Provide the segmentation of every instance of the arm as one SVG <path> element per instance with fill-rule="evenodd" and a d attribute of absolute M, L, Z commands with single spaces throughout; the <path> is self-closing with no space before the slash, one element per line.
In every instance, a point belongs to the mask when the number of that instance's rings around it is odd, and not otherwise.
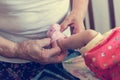
<path fill-rule="evenodd" d="M 64 20 L 61 24 L 61 31 L 64 31 L 69 25 L 72 29 L 73 28 L 72 34 L 73 33 L 77 33 L 81 31 L 82 30 L 84 30 L 84 23 L 83 23 L 85 15 L 87 11 L 88 3 L 89 0 L 72 0 L 71 3 L 72 9 L 70 13 Z"/>
<path fill-rule="evenodd" d="M 18 58 L 32 61 L 39 62 L 44 64 L 53 63 L 61 62 L 64 58 L 67 55 L 63 52 L 61 52 L 60 48 L 56 45 L 58 44 L 53 43 L 55 44 L 51 46 L 53 47 L 49 49 L 44 48 L 50 45 L 50 39 L 48 38 L 43 39 L 39 40 L 29 40 L 18 43 L 15 43 L 2 37 L 0 37 L 0 55 L 5 57 L 14 58 Z M 60 54 L 61 53 L 63 54 Z"/>
<path fill-rule="evenodd" d="M 0 37 L 0 55 L 7 57 L 14 57 L 16 48 L 16 43 L 13 42 L 2 37 Z"/>
<path fill-rule="evenodd" d="M 78 15 L 78 16 L 83 22 L 87 9 L 88 5 L 88 1 L 90 0 L 72 0 L 72 11 L 70 11 L 76 15 Z"/>

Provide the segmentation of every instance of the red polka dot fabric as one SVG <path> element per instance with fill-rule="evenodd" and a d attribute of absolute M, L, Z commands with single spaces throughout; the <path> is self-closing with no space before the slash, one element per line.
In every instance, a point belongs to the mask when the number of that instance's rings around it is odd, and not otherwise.
<path fill-rule="evenodd" d="M 84 55 L 85 62 L 88 67 L 96 74 L 96 76 L 102 80 L 120 80 L 120 28 L 117 28 L 113 29 L 112 33 L 100 43 L 96 46 L 90 50 L 86 53 L 88 55 Z"/>

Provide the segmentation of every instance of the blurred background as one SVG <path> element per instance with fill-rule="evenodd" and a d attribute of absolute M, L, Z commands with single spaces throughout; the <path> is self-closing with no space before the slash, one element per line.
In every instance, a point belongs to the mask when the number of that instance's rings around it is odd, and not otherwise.
<path fill-rule="evenodd" d="M 107 31 L 112 28 L 117 27 L 115 26 L 120 26 L 120 0 L 89 0 L 88 12 L 85 19 L 84 23 L 85 23 L 86 28 L 89 28 L 94 29 L 102 33 L 106 32 Z"/>

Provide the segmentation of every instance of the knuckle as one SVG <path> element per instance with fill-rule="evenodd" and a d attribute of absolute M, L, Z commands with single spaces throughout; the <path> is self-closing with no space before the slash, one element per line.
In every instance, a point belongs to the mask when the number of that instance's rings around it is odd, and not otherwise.
<path fill-rule="evenodd" d="M 40 56 L 43 60 L 47 60 L 49 57 L 49 55 L 47 55 L 45 49 L 43 47 L 40 51 L 39 58 Z"/>

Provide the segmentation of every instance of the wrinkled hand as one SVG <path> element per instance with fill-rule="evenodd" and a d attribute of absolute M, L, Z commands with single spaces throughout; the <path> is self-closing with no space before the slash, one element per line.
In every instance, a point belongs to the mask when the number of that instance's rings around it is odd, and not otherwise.
<path fill-rule="evenodd" d="M 61 29 L 62 33 L 65 29 L 67 29 L 69 25 L 72 31 L 72 32 L 70 33 L 75 34 L 79 32 L 80 32 L 80 31 L 85 29 L 84 25 L 83 20 L 82 21 L 80 17 L 78 16 L 81 16 L 76 14 L 78 13 L 72 12 L 64 19 L 64 20 L 61 24 Z"/>
<path fill-rule="evenodd" d="M 61 53 L 61 51 L 59 47 L 57 46 L 56 42 L 53 43 L 52 48 L 48 49 L 48 48 L 46 49 L 45 47 L 48 47 L 50 44 L 50 39 L 48 38 L 44 38 L 46 39 L 36 40 L 31 40 L 25 41 L 21 43 L 18 43 L 17 54 L 16 52 L 16 57 L 29 60 L 32 61 L 39 62 L 45 64 L 52 63 L 61 62 L 64 58 L 66 55 L 65 53 Z"/>

